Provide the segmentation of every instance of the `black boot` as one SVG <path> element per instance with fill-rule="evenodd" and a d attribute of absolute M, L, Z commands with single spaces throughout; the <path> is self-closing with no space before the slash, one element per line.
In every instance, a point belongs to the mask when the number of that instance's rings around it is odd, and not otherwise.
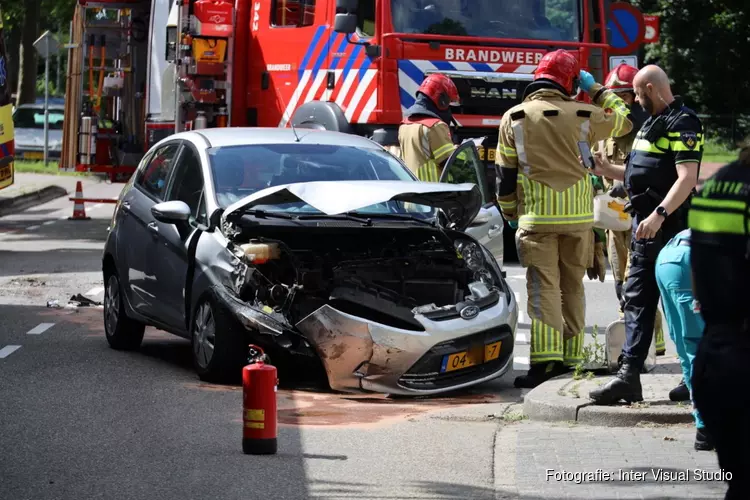
<path fill-rule="evenodd" d="M 554 377 L 568 372 L 570 370 L 565 367 L 563 363 L 558 361 L 551 361 L 553 362 L 532 364 L 527 374 L 516 378 L 513 385 L 517 388 L 533 388 Z"/>
<path fill-rule="evenodd" d="M 677 386 L 669 392 L 669 399 L 674 402 L 681 402 L 690 400 L 690 394 L 685 382 L 684 377 Z"/>
<path fill-rule="evenodd" d="M 715 446 L 712 440 L 704 428 L 697 428 L 695 441 L 694 445 L 694 449 L 700 451 L 709 451 L 714 450 Z"/>
<path fill-rule="evenodd" d="M 618 372 L 615 377 L 599 389 L 594 390 L 589 393 L 589 397 L 593 400 L 595 405 L 609 405 L 614 404 L 621 400 L 631 403 L 643 401 L 642 390 L 640 379 L 640 369 L 630 362 L 626 360 L 622 360 Z"/>

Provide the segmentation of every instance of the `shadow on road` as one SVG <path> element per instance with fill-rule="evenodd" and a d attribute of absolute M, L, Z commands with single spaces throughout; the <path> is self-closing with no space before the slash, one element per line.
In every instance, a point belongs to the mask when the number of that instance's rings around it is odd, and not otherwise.
<path fill-rule="evenodd" d="M 5 263 L 0 265 L 0 277 L 13 276 L 22 276 L 38 274 L 45 274 L 91 272 L 102 271 L 102 251 L 91 249 L 56 249 L 47 251 L 47 258 L 40 258 L 40 251 L 10 251 L 0 250 L 0 263 Z M 71 294 L 79 292 L 79 290 L 71 290 Z"/>

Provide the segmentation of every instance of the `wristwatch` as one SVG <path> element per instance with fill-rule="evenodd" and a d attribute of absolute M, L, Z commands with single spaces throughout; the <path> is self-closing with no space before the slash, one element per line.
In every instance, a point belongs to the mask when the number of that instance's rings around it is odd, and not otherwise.
<path fill-rule="evenodd" d="M 657 214 L 661 216 L 665 219 L 668 217 L 668 214 L 666 210 L 663 206 L 658 206 L 655 211 Z"/>

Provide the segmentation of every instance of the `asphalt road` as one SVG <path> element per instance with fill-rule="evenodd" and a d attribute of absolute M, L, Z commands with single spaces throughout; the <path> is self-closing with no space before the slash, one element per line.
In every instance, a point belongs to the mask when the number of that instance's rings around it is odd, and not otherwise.
<path fill-rule="evenodd" d="M 110 350 L 104 338 L 100 307 L 64 308 L 71 296 L 82 293 L 94 300 L 102 300 L 101 250 L 114 205 L 86 205 L 89 221 L 71 221 L 72 205 L 65 197 L 0 220 L 0 431 L 0 499 L 148 499 L 221 498 L 225 499 L 384 498 L 494 498 L 497 422 L 484 418 L 521 402 L 521 392 L 511 387 L 515 371 L 500 379 L 460 394 L 420 400 L 386 399 L 380 396 L 345 396 L 301 388 L 285 388 L 279 392 L 279 454 L 269 457 L 244 456 L 241 451 L 241 389 L 200 383 L 192 370 L 188 341 L 149 329 L 140 352 L 126 353 Z M 587 282 L 588 324 L 604 326 L 616 316 L 613 283 Z M 515 368 L 525 369 L 528 358 L 526 316 L 517 337 Z M 522 268 L 509 263 L 508 278 L 525 310 L 525 285 Z M 115 197 L 122 185 L 87 185 L 85 196 Z M 47 307 L 49 301 L 58 301 L 59 307 Z"/>

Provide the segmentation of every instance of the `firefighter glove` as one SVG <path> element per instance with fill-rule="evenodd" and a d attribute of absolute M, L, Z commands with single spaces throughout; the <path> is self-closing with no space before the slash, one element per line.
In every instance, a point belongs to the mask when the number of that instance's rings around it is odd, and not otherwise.
<path fill-rule="evenodd" d="M 587 275 L 590 280 L 599 279 L 600 282 L 605 282 L 606 264 L 604 253 L 604 242 L 597 241 L 594 246 L 594 255 L 593 266 L 587 270 Z"/>
<path fill-rule="evenodd" d="M 595 80 L 592 74 L 582 69 L 579 74 L 579 78 L 578 80 L 579 86 L 583 91 L 588 92 L 592 88 L 595 83 Z"/>
<path fill-rule="evenodd" d="M 625 189 L 623 181 L 619 181 L 615 180 L 613 184 L 612 188 L 610 189 L 608 194 L 613 197 L 618 198 L 627 199 L 627 193 Z"/>

